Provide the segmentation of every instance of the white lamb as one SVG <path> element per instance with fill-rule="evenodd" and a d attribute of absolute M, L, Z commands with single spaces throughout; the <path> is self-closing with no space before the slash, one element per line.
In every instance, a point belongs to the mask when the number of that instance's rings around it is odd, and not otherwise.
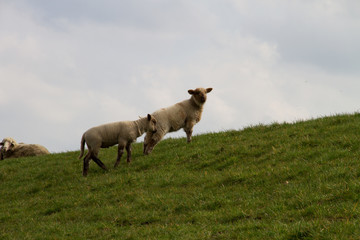
<path fill-rule="evenodd" d="M 50 153 L 44 146 L 36 144 L 31 144 L 17 143 L 13 138 L 9 137 L 8 138 L 4 138 L 0 144 L 1 149 L 0 150 L 0 159 L 2 160 L 8 158 L 15 158 L 33 156 L 38 156 L 42 155 L 51 154 Z"/>
<path fill-rule="evenodd" d="M 88 148 L 88 152 L 83 161 L 83 176 L 87 176 L 88 171 L 89 167 L 89 163 L 91 159 L 95 161 L 98 165 L 105 170 L 107 170 L 106 166 L 103 163 L 97 156 L 100 148 L 107 148 L 116 144 L 118 144 L 118 155 L 114 167 L 117 167 L 124 152 L 124 147 L 126 147 L 127 153 L 127 162 L 129 163 L 131 160 L 131 143 L 135 141 L 139 136 L 148 131 L 154 133 L 156 132 L 156 119 L 148 113 L 147 117 L 141 118 L 135 121 L 125 121 L 117 122 L 106 124 L 91 128 L 84 133 L 82 137 L 81 144 L 81 153 L 79 157 L 80 160 L 84 153 L 84 146 L 86 142 Z"/>
<path fill-rule="evenodd" d="M 191 96 L 191 98 L 175 104 L 169 107 L 160 109 L 152 114 L 157 120 L 157 132 L 155 133 L 148 132 L 145 137 L 144 142 L 144 154 L 149 154 L 153 149 L 158 142 L 163 138 L 166 133 L 176 131 L 183 128 L 186 133 L 187 137 L 187 142 L 191 142 L 191 139 L 194 125 L 200 121 L 204 105 L 206 101 L 207 97 L 207 93 L 211 92 L 212 88 L 198 88 L 194 90 L 188 90 L 188 92 Z"/>

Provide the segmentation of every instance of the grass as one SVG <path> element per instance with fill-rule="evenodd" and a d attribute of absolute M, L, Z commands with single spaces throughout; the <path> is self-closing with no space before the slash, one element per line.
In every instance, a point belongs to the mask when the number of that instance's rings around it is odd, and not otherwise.
<path fill-rule="evenodd" d="M 187 144 L 185 139 L 168 139 L 161 142 L 149 156 L 142 156 L 142 144 L 133 144 L 133 161 L 129 166 L 124 158 L 118 168 L 105 172 L 92 162 L 87 179 L 82 176 L 82 161 L 77 159 L 79 152 L 69 152 L 45 156 L 5 160 L 0 162 L 0 239 L 357 239 L 360 234 L 360 160 L 360 114 L 347 114 L 291 123 L 252 126 L 239 131 L 230 131 L 194 136 L 192 144 Z M 101 149 L 99 158 L 109 167 L 113 166 L 116 156 L 116 148 Z"/>

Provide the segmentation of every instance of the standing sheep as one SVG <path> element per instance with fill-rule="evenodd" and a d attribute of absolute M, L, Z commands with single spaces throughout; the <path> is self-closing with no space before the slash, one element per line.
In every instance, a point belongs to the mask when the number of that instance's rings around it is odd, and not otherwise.
<path fill-rule="evenodd" d="M 8 158 L 15 158 L 33 156 L 37 156 L 49 154 L 51 153 L 43 146 L 36 144 L 28 144 L 20 143 L 18 144 L 13 138 L 7 137 L 9 138 L 4 138 L 0 144 L 1 149 L 0 150 L 0 159 L 2 160 Z"/>
<path fill-rule="evenodd" d="M 100 148 L 107 148 L 116 144 L 118 144 L 118 155 L 114 167 L 117 167 L 124 152 L 124 148 L 126 147 L 127 155 L 127 163 L 131 162 L 131 143 L 134 141 L 146 131 L 154 133 L 156 132 L 156 119 L 149 114 L 145 117 L 135 121 L 127 121 L 117 122 L 106 124 L 91 128 L 84 133 L 82 137 L 81 144 L 81 153 L 79 157 L 80 160 L 84 153 L 84 146 L 86 142 L 88 148 L 88 152 L 83 161 L 83 176 L 87 176 L 88 171 L 89 167 L 89 163 L 91 159 L 95 161 L 98 165 L 105 170 L 107 170 L 106 166 L 103 163 L 97 156 Z"/>
<path fill-rule="evenodd" d="M 152 151 L 155 146 L 163 137 L 166 133 L 170 132 L 177 131 L 182 127 L 186 133 L 187 137 L 187 142 L 191 142 L 191 139 L 194 125 L 200 121 L 203 108 L 207 98 L 207 93 L 211 92 L 212 88 L 198 88 L 194 90 L 188 90 L 188 94 L 192 95 L 190 99 L 177 103 L 176 104 L 166 108 L 163 108 L 153 113 L 153 115 L 157 120 L 157 132 L 155 133 L 148 132 L 145 137 L 144 142 L 144 154 L 148 154 Z"/>

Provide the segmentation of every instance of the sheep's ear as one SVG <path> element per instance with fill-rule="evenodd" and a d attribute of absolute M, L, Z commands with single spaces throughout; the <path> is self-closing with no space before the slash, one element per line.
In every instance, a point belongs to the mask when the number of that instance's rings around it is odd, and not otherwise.
<path fill-rule="evenodd" d="M 151 119 L 151 115 L 149 113 L 147 116 L 148 121 L 152 120 Z"/>
<path fill-rule="evenodd" d="M 207 88 L 206 91 L 207 93 L 211 92 L 213 88 Z"/>
<path fill-rule="evenodd" d="M 190 89 L 189 91 L 188 89 L 188 93 L 191 95 L 192 95 L 196 92 L 195 91 Z"/>

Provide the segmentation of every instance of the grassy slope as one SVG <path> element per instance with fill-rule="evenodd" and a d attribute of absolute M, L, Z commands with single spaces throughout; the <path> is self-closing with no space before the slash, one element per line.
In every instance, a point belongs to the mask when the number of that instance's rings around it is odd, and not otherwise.
<path fill-rule="evenodd" d="M 329 117 L 291 124 L 276 124 L 250 127 L 240 131 L 231 131 L 194 136 L 192 144 L 186 144 L 185 138 L 163 140 L 149 156 L 142 156 L 142 144 L 133 144 L 133 162 L 128 166 L 123 158 L 119 168 L 105 172 L 92 162 L 88 178 L 81 177 L 82 162 L 76 158 L 80 152 L 71 152 L 39 157 L 5 160 L 0 162 L 0 239 L 100 239 L 248 239 L 351 239 L 360 236 L 359 220 L 360 214 L 360 169 L 359 152 L 360 114 Z M 116 157 L 116 148 L 101 150 L 100 157 L 108 167 L 112 166 Z"/>

